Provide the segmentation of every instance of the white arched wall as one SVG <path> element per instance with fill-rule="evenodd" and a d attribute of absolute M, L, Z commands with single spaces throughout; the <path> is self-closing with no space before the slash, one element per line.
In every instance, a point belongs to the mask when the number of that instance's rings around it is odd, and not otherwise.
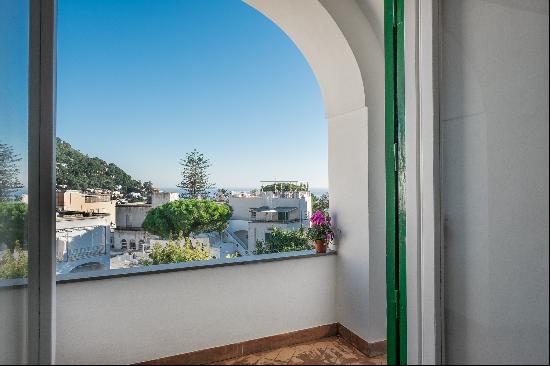
<path fill-rule="evenodd" d="M 367 341 L 378 341 L 386 338 L 385 261 L 385 171 L 384 148 L 384 63 L 383 40 L 383 3 L 376 0 L 244 0 L 270 19 L 284 31 L 300 50 L 312 68 L 321 89 L 328 123 L 330 210 L 341 233 L 337 242 L 338 255 L 335 275 L 336 292 L 335 307 L 337 320 Z"/>

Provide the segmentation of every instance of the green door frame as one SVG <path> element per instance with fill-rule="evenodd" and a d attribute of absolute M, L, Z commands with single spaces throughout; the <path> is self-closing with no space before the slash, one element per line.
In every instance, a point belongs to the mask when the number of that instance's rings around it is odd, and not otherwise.
<path fill-rule="evenodd" d="M 404 110 L 405 106 L 404 53 L 404 0 L 385 0 L 384 9 L 385 69 L 385 118 L 386 184 L 386 275 L 387 297 L 387 358 L 388 364 L 407 364 L 406 277 L 405 257 L 406 249 L 405 184 L 405 117 Z"/>

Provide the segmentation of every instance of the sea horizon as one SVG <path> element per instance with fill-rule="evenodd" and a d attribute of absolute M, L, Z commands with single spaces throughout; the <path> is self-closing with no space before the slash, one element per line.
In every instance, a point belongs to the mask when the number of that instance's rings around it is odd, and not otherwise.
<path fill-rule="evenodd" d="M 310 188 L 309 191 L 316 196 L 320 196 L 321 195 L 329 192 L 329 188 L 318 187 L 314 188 Z M 254 189 L 259 190 L 259 187 L 228 187 L 224 189 L 231 191 L 250 191 Z M 158 189 L 165 192 L 172 192 L 183 193 L 183 189 L 176 187 L 159 187 Z M 14 196 L 18 196 L 29 193 L 27 187 L 23 187 L 14 191 Z M 214 188 L 209 191 L 214 194 L 218 188 Z"/>
<path fill-rule="evenodd" d="M 328 188 L 316 187 L 318 188 L 311 188 L 310 186 L 309 191 L 316 196 L 319 196 L 326 193 L 328 194 L 329 190 Z M 241 191 L 245 192 L 250 191 L 254 189 L 258 190 L 261 188 L 255 187 L 222 187 L 230 191 Z M 172 192 L 183 193 L 183 189 L 176 187 L 160 187 L 159 190 L 166 192 Z M 217 188 L 209 189 L 210 193 L 215 193 L 219 187 L 215 187 Z"/>

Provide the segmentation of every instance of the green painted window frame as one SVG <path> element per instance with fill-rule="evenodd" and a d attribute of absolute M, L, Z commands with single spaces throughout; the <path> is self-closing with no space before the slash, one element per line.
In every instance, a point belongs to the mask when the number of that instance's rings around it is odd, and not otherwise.
<path fill-rule="evenodd" d="M 407 364 L 406 269 L 406 215 L 405 136 L 405 113 L 404 32 L 404 0 L 385 0 L 384 7 L 385 78 L 385 145 L 386 167 L 386 261 L 387 311 L 387 358 L 388 364 Z"/>

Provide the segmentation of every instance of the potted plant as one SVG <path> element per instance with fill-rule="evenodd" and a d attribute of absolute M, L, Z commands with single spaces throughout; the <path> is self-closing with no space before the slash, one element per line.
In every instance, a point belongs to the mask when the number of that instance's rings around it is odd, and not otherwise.
<path fill-rule="evenodd" d="M 315 242 L 316 253 L 326 253 L 327 245 L 329 243 L 334 239 L 334 231 L 331 224 L 331 219 L 329 215 L 325 215 L 322 211 L 316 211 L 310 219 L 311 225 L 307 233 L 309 238 Z"/>

